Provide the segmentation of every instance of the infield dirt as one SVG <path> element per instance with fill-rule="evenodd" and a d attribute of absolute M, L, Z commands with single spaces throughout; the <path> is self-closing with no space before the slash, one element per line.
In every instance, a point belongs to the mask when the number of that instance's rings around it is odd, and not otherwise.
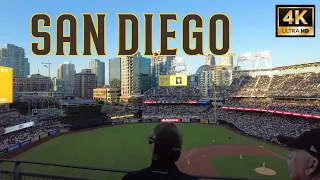
<path fill-rule="evenodd" d="M 245 155 L 261 155 L 271 157 L 277 157 L 275 154 L 259 146 L 247 145 L 217 145 L 213 146 L 209 146 L 197 148 L 194 148 L 182 153 L 180 158 L 177 163 L 178 166 L 181 171 L 190 174 L 198 175 L 203 176 L 219 176 L 219 174 L 210 161 L 211 158 L 221 156 L 239 156 L 240 154 Z M 189 165 L 187 162 L 188 158 L 190 163 Z"/>

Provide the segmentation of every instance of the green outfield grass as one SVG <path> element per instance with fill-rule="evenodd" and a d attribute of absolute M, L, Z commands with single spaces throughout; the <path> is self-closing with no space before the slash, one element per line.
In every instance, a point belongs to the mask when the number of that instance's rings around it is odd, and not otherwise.
<path fill-rule="evenodd" d="M 210 160 L 214 166 L 220 174 L 219 175 L 232 177 L 251 178 L 267 179 L 274 180 L 290 180 L 289 173 L 289 169 L 286 162 L 278 158 L 268 157 L 260 155 L 245 155 L 241 161 L 239 156 L 235 156 L 215 157 Z M 261 167 L 263 166 L 263 162 L 265 162 L 265 167 L 276 171 L 276 175 L 270 176 L 262 175 L 255 172 L 255 168 Z"/>
<path fill-rule="evenodd" d="M 14 159 L 22 160 L 37 161 L 73 165 L 90 166 L 102 168 L 113 168 L 129 170 L 136 170 L 148 166 L 151 158 L 149 145 L 146 137 L 156 124 L 147 123 L 149 124 L 138 124 L 118 126 L 102 128 L 90 131 L 66 135 L 55 138 L 18 156 Z M 184 134 L 184 139 L 183 150 L 198 147 L 212 145 L 212 140 L 215 139 L 215 144 L 252 144 L 264 146 L 272 151 L 286 156 L 289 152 L 287 150 L 250 138 L 238 135 L 224 128 L 205 124 L 192 124 L 177 124 Z M 39 165 L 24 165 L 21 170 L 25 171 L 63 175 L 89 178 L 106 179 L 119 179 L 124 175 L 119 173 L 108 173 L 66 168 L 38 166 Z M 2 163 L 0 166 L 1 170 L 11 168 L 14 166 Z M 229 135 L 232 137 L 230 141 L 228 139 Z M 286 166 L 283 167 L 285 171 Z"/>

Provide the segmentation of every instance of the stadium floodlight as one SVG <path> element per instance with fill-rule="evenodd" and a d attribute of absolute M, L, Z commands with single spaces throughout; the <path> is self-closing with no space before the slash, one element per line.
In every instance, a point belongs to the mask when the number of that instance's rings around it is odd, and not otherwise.
<path fill-rule="evenodd" d="M 263 60 L 264 61 L 267 68 L 272 68 L 272 62 L 271 53 L 268 51 L 263 51 L 261 52 L 247 53 L 239 55 L 237 58 L 237 63 L 248 62 L 250 69 L 256 69 L 259 62 Z"/>

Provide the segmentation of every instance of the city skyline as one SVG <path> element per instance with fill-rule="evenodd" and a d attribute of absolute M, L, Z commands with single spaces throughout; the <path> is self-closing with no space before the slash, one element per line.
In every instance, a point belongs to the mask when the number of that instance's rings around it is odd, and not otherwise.
<path fill-rule="evenodd" d="M 4 47 L 7 42 L 24 48 L 31 67 L 30 74 L 36 74 L 39 68 L 40 74 L 47 75 L 47 69 L 40 63 L 48 60 L 57 64 L 52 65 L 52 77 L 56 76 L 55 71 L 59 65 L 67 61 L 76 64 L 76 70 L 78 73 L 82 69 L 88 68 L 88 61 L 91 59 L 99 59 L 107 65 L 109 60 L 116 57 L 118 42 L 118 27 L 116 13 L 125 12 L 131 12 L 137 15 L 140 21 L 140 47 L 139 51 L 143 53 L 144 49 L 143 33 L 143 13 L 148 12 L 154 12 L 154 52 L 159 46 L 159 18 L 157 13 L 166 12 L 176 12 L 178 16 L 178 23 L 170 22 L 169 25 L 170 30 L 176 30 L 176 40 L 169 40 L 169 48 L 177 47 L 179 50 L 177 57 L 181 57 L 185 59 L 189 73 L 193 74 L 203 64 L 204 56 L 187 56 L 182 52 L 181 35 L 182 17 L 187 14 L 193 12 L 201 15 L 204 23 L 204 53 L 208 54 L 207 34 L 208 20 L 211 15 L 215 13 L 223 13 L 229 16 L 231 24 L 231 52 L 238 54 L 263 51 L 270 51 L 273 59 L 273 66 L 278 66 L 296 64 L 318 61 L 320 44 L 319 37 L 311 38 L 275 38 L 275 4 L 301 4 L 301 1 L 296 0 L 290 1 L 286 0 L 262 2 L 252 0 L 244 2 L 233 1 L 227 2 L 215 2 L 206 0 L 194 7 L 194 2 L 188 1 L 182 3 L 164 0 L 161 4 L 170 4 L 170 6 L 139 6 L 142 4 L 149 4 L 145 0 L 106 3 L 108 2 L 98 1 L 89 7 L 85 5 L 84 1 L 77 1 L 77 8 L 74 8 L 74 3 L 62 1 L 58 1 L 49 5 L 42 5 L 41 1 L 23 2 L 14 0 L 1 4 L 6 7 L 0 13 L 1 16 L 5 17 L 9 15 L 11 20 L 6 20 L 2 21 L 2 27 L 0 30 L 0 47 Z M 103 12 L 107 13 L 107 27 L 106 31 L 107 47 L 108 56 L 86 56 L 70 57 L 66 56 L 62 57 L 52 55 L 43 57 L 33 56 L 30 50 L 30 42 L 40 40 L 31 38 L 30 29 L 30 19 L 33 14 L 38 12 L 44 12 L 50 15 L 52 19 L 52 26 L 49 31 L 53 35 L 52 39 L 55 41 L 55 20 L 58 15 L 62 13 L 69 12 L 73 14 L 78 18 L 79 36 L 79 52 L 81 52 L 81 13 L 86 12 L 94 14 L 98 12 Z M 105 76 L 106 84 L 109 84 L 109 69 L 106 68 Z M 316 4 L 320 3 L 309 0 L 305 0 L 303 4 Z M 219 64 L 220 57 L 216 57 L 216 64 Z M 58 8 L 59 3 L 65 6 Z M 54 43 L 51 51 L 55 51 Z M 316 23 L 319 23 L 319 18 L 316 18 Z M 124 3 L 128 5 L 125 7 L 121 6 Z M 316 35 L 320 31 L 316 28 Z M 260 9 L 255 7 L 265 7 Z M 24 8 L 28 5 L 29 8 Z"/>

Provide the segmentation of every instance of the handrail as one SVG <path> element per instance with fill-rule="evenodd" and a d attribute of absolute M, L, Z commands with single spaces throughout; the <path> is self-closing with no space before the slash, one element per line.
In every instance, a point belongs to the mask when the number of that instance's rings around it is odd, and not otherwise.
<path fill-rule="evenodd" d="M 102 168 L 90 167 L 74 165 L 67 165 L 52 163 L 37 162 L 31 161 L 9 160 L 11 159 L 0 159 L 0 163 L 2 162 L 15 163 L 15 166 L 19 166 L 22 163 L 28 164 L 32 164 L 48 166 L 64 167 L 68 168 L 72 168 L 88 170 L 102 171 L 109 172 L 128 173 L 133 171 L 131 170 L 123 170 L 107 168 Z M 31 173 L 25 172 L 21 172 L 19 168 L 17 170 L 16 167 L 14 171 L 9 171 L 0 169 L 0 174 L 1 172 L 13 174 L 19 173 L 17 174 L 20 175 L 43 177 L 45 178 L 48 177 L 54 177 L 58 179 L 80 180 L 91 180 L 89 179 L 80 178 L 63 176 L 44 174 Z M 192 175 L 198 178 L 209 179 L 231 180 L 265 180 L 267 179 L 262 179 L 242 178 L 226 177 L 210 176 L 196 175 Z"/>

